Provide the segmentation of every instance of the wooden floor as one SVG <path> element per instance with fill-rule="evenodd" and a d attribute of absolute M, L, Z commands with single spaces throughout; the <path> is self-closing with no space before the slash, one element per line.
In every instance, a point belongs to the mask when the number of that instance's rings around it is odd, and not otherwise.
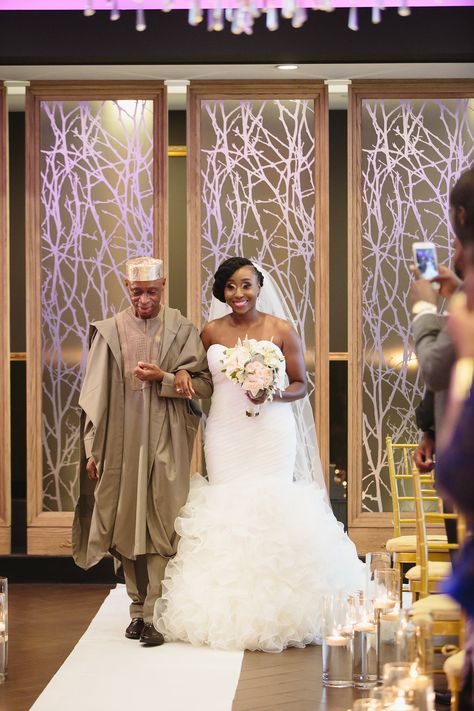
<path fill-rule="evenodd" d="M 103 585 L 32 584 L 10 585 L 9 598 L 9 620 L 10 654 L 8 679 L 0 688 L 0 711 L 27 711 L 31 706 L 83 634 L 111 587 Z M 309 647 L 305 649 L 291 649 L 280 654 L 245 653 L 241 675 L 232 711 L 315 711 L 319 710 L 346 711 L 351 708 L 352 700 L 358 695 L 351 689 L 323 689 L 321 682 L 321 647 Z M 124 628 L 128 622 L 124 618 Z"/>

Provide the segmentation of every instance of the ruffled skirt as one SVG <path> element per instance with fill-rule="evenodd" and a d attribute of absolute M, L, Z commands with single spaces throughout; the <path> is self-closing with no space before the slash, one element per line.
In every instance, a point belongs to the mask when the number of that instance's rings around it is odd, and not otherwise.
<path fill-rule="evenodd" d="M 167 567 L 162 598 L 157 602 L 154 623 L 168 641 L 176 640 L 223 649 L 278 652 L 290 646 L 300 647 L 321 641 L 321 599 L 325 593 L 337 591 L 351 592 L 362 587 L 364 566 L 357 558 L 355 547 L 336 520 L 321 491 L 311 484 L 286 482 L 267 476 L 256 481 L 244 473 L 243 478 L 226 484 L 210 485 L 200 476 L 194 476 L 189 497 L 175 525 L 181 537 L 177 554 Z"/>

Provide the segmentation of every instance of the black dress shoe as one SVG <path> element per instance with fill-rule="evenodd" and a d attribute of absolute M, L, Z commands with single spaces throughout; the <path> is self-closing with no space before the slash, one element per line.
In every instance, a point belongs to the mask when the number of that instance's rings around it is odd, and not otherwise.
<path fill-rule="evenodd" d="M 152 623 L 145 623 L 142 631 L 140 637 L 140 643 L 151 646 L 157 646 L 162 645 L 165 641 L 163 636 L 160 632 L 156 630 Z"/>
<path fill-rule="evenodd" d="M 128 627 L 126 628 L 125 635 L 127 638 L 137 640 L 139 639 L 145 624 L 143 618 L 132 618 L 132 619 Z"/>

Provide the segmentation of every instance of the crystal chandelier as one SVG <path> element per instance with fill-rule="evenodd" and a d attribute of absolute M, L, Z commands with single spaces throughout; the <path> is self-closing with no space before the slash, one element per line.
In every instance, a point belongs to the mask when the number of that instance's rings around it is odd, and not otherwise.
<path fill-rule="evenodd" d="M 308 18 L 308 11 L 315 10 L 331 12 L 335 9 L 333 0 L 315 0 L 311 7 L 307 7 L 309 3 L 302 0 L 213 0 L 212 7 L 201 7 L 210 3 L 199 0 L 188 0 L 188 23 L 195 27 L 206 19 L 208 31 L 222 31 L 227 26 L 233 34 L 252 34 L 256 18 L 264 16 L 266 28 L 270 31 L 278 30 L 281 19 L 290 21 L 293 28 L 300 28 Z M 143 0 L 135 0 L 137 5 L 135 26 L 137 31 L 143 31 L 147 28 L 145 10 L 141 6 Z M 371 22 L 376 25 L 381 22 L 382 12 L 385 8 L 384 0 L 373 0 Z M 357 5 L 349 6 L 348 19 L 348 29 L 355 31 L 359 29 Z M 110 20 L 115 21 L 119 20 L 121 11 L 120 0 L 106 0 L 110 11 Z M 176 9 L 178 3 L 171 0 L 162 0 L 156 3 L 164 13 Z M 398 12 L 399 16 L 407 16 L 411 13 L 407 0 L 399 0 Z M 84 15 L 92 16 L 95 12 L 94 0 L 85 0 Z M 183 2 L 179 2 L 178 9 L 183 8 Z"/>

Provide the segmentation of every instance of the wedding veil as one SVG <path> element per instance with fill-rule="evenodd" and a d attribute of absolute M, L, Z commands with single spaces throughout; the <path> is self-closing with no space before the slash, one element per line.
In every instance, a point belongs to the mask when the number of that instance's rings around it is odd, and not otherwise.
<path fill-rule="evenodd" d="M 291 402 L 296 424 L 296 459 L 293 480 L 312 482 L 325 494 L 326 502 L 329 503 L 324 477 L 321 464 L 312 408 L 308 394 L 303 399 Z M 295 323 L 284 296 L 275 281 L 267 271 L 254 262 L 254 267 L 264 275 L 264 283 L 257 301 L 258 310 L 283 319 L 287 321 L 295 328 Z M 231 311 L 230 307 L 213 296 L 211 302 L 209 314 L 209 321 L 222 317 Z"/>

